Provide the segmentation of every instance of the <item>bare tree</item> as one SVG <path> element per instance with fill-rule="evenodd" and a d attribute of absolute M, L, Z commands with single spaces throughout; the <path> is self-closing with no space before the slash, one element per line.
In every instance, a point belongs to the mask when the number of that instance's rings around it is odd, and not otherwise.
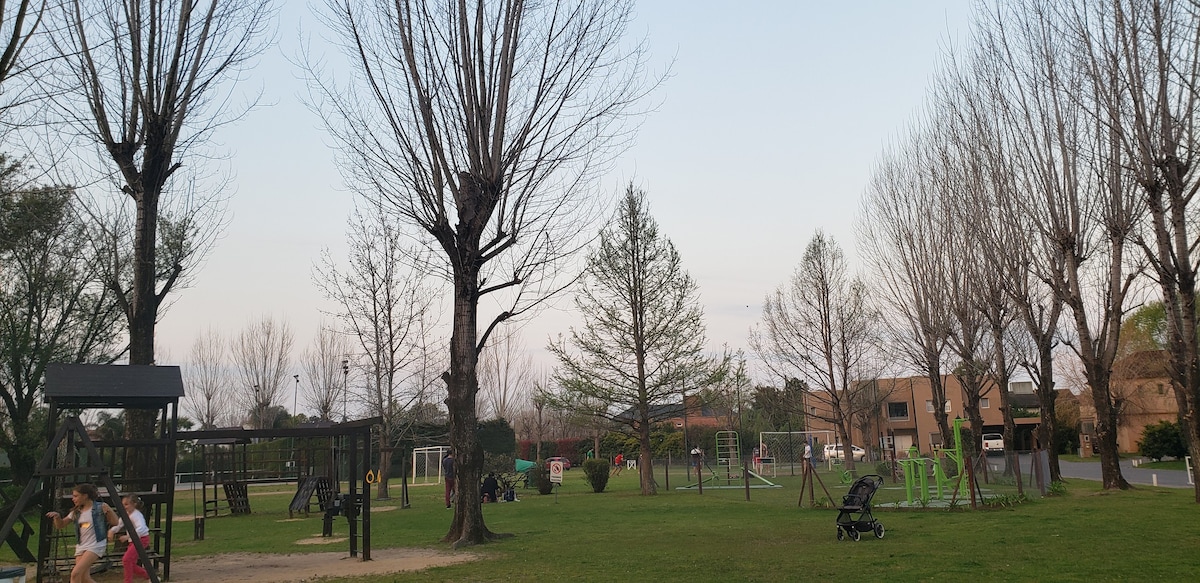
<path fill-rule="evenodd" d="M 268 416 L 277 412 L 286 394 L 286 387 L 292 379 L 290 360 L 294 339 L 289 326 L 285 323 L 277 323 L 272 317 L 264 316 L 258 320 L 250 322 L 239 335 L 232 347 L 233 360 L 239 374 L 240 385 L 235 388 L 235 394 L 239 395 L 238 402 L 246 407 L 251 421 L 255 428 L 273 427 L 276 420 Z"/>
<path fill-rule="evenodd" d="M 200 425 L 199 429 L 212 429 L 218 427 L 229 419 L 234 410 L 232 388 L 228 372 L 227 349 L 227 341 L 214 328 L 209 328 L 193 341 L 189 362 L 185 370 L 185 380 L 187 388 L 185 395 L 185 403 L 188 411 Z"/>
<path fill-rule="evenodd" d="M 1112 63 L 1111 68 L 1095 67 L 1113 77 L 1108 81 L 1121 90 L 1103 93 L 1103 108 L 1119 113 L 1121 151 L 1148 206 L 1148 232 L 1136 239 L 1148 259 L 1161 290 L 1166 313 L 1166 335 L 1171 356 L 1169 371 L 1174 385 L 1185 436 L 1194 457 L 1200 450 L 1200 339 L 1197 319 L 1198 231 L 1195 221 L 1196 197 L 1200 184 L 1195 168 L 1200 161 L 1200 132 L 1196 128 L 1200 113 L 1200 40 L 1195 33 L 1200 26 L 1200 12 L 1195 2 L 1164 0 L 1118 0 L 1102 15 L 1110 32 L 1097 43 L 1095 61 Z M 1195 501 L 1200 504 L 1200 469 L 1193 465 Z"/>
<path fill-rule="evenodd" d="M 963 221 L 972 226 L 970 233 L 987 266 L 979 275 L 983 284 L 979 301 L 991 329 L 992 357 L 991 373 L 998 387 L 1004 419 L 1004 443 L 1013 443 L 1015 424 L 1009 402 L 1008 386 L 1017 365 L 1026 370 L 1037 389 L 1039 407 L 1038 440 L 1049 451 L 1051 481 L 1062 480 L 1056 442 L 1056 400 L 1054 355 L 1058 342 L 1058 326 L 1064 305 L 1048 282 L 1061 281 L 1062 261 L 1056 254 L 1047 252 L 1043 240 L 1029 235 L 1037 230 L 1026 209 L 1028 181 L 1020 178 L 1021 170 L 1013 151 L 1022 147 L 1012 139 L 1012 103 L 1007 102 L 1008 82 L 1015 72 L 1002 24 L 981 25 L 982 36 L 968 66 L 955 77 L 961 96 L 959 118 L 964 126 L 961 149 L 977 155 L 974 168 L 983 177 L 977 190 L 961 204 Z M 1009 323 L 1020 325 L 1020 331 L 1009 329 Z"/>
<path fill-rule="evenodd" d="M 98 169 L 133 206 L 100 242 L 113 243 L 106 284 L 118 294 L 129 326 L 129 364 L 148 365 L 155 363 L 155 327 L 161 306 L 189 267 L 195 267 L 220 225 L 219 214 L 214 217 L 221 195 L 203 195 L 191 179 L 200 175 L 195 168 L 176 177 L 185 160 L 198 161 L 204 154 L 199 150 L 216 127 L 239 116 L 220 91 L 227 81 L 236 81 L 240 68 L 266 45 L 259 42 L 270 15 L 269 1 L 236 2 L 169 0 L 68 0 L 61 3 L 61 26 L 52 28 L 50 38 L 62 66 L 42 80 L 62 115 L 62 128 L 97 149 Z M 131 438 L 151 437 L 157 418 L 152 411 L 129 410 L 126 435 Z M 148 476 L 153 459 L 127 459 L 130 476 Z M 163 209 L 177 208 L 174 215 L 164 216 Z"/>
<path fill-rule="evenodd" d="M 343 152 L 342 165 L 349 182 L 370 196 L 385 201 L 395 214 L 421 231 L 421 242 L 433 250 L 437 271 L 453 284 L 453 314 L 449 369 L 445 374 L 452 446 L 463 484 L 478 482 L 484 458 L 476 436 L 477 361 L 493 327 L 530 309 L 568 283 L 555 276 L 571 274 L 560 265 L 584 246 L 591 220 L 598 217 L 588 195 L 594 175 L 630 138 L 629 120 L 644 93 L 642 46 L 623 43 L 622 36 L 631 16 L 631 0 L 554 1 L 529 4 L 520 0 L 481 0 L 451 4 L 421 0 L 367 2 L 327 0 L 329 21 L 350 55 L 359 87 L 340 89 L 328 78 L 318 81 L 315 92 L 329 105 L 323 116 Z M 485 525 L 478 495 L 461 488 L 446 542 L 477 545 L 493 536 Z M 492 293 L 501 307 L 497 313 L 480 319 L 479 299 Z M 311 66 L 315 78 L 325 77 Z"/>
<path fill-rule="evenodd" d="M 15 2 L 0 2 L 0 64 L 0 93 L 4 98 L 0 103 L 0 135 L 4 134 L 7 129 L 17 124 L 10 119 L 9 111 L 31 97 L 23 86 L 14 88 L 10 80 L 17 79 L 22 84 L 30 85 L 34 81 L 29 78 L 26 60 L 25 48 L 38 31 L 49 2 L 45 0 L 19 0 Z"/>
<path fill-rule="evenodd" d="M 873 269 L 878 290 L 874 294 L 885 308 L 881 319 L 890 345 L 912 366 L 924 373 L 930 382 L 935 418 L 943 445 L 953 441 L 947 415 L 945 386 L 942 380 L 946 345 L 952 324 L 952 318 L 945 300 L 947 296 L 945 273 L 950 262 L 962 260 L 950 256 L 946 238 L 948 214 L 947 202 L 930 181 L 928 136 L 915 128 L 906 143 L 892 146 L 877 165 L 864 198 L 862 217 L 859 222 L 859 239 L 868 263 Z"/>
<path fill-rule="evenodd" d="M 337 303 L 340 309 L 336 315 L 354 347 L 365 383 L 362 400 L 368 411 L 382 420 L 377 434 L 379 441 L 379 468 L 390 468 L 393 444 L 399 439 L 404 427 L 405 411 L 424 397 L 423 388 L 408 381 L 421 372 L 418 367 L 423 357 L 424 336 L 434 324 L 435 290 L 423 283 L 420 273 L 406 268 L 406 259 L 417 257 L 420 265 L 419 255 L 406 247 L 400 226 L 378 208 L 356 209 L 348 232 L 349 266 L 341 271 L 327 254 L 317 282 L 327 297 Z M 388 492 L 386 477 L 377 485 L 379 498 L 387 498 Z"/>
<path fill-rule="evenodd" d="M 875 346 L 878 335 L 872 324 L 878 319 L 869 303 L 865 285 L 850 273 L 841 247 L 823 231 L 818 231 L 809 242 L 804 255 L 788 283 L 782 285 L 764 299 L 762 321 L 751 337 L 752 345 L 772 372 L 785 378 L 799 378 L 807 389 L 808 414 L 828 423 L 834 427 L 848 451 L 853 444 L 853 420 L 864 407 L 879 410 L 872 401 L 859 393 L 871 390 L 872 383 L 863 383 L 859 377 Z M 854 468 L 853 456 L 847 456 L 848 468 Z"/>
<path fill-rule="evenodd" d="M 1120 470 L 1116 439 L 1117 412 L 1110 389 L 1111 369 L 1118 350 L 1120 325 L 1128 294 L 1141 271 L 1128 249 L 1143 211 L 1121 157 L 1121 106 L 1113 99 L 1120 90 L 1113 73 L 1115 55 L 1104 48 L 1111 31 L 1104 27 L 1106 8 L 1026 0 L 996 13 L 990 43 L 1009 67 L 995 88 L 1002 106 L 1017 187 L 1025 195 L 1017 198 L 1018 208 L 1041 240 L 1039 247 L 1045 259 L 1030 266 L 1070 310 L 1073 325 L 1070 335 L 1062 340 L 1080 356 L 1097 411 L 1097 442 L 1105 488 L 1128 488 Z"/>
<path fill-rule="evenodd" d="M 496 336 L 495 340 L 480 354 L 479 371 L 480 390 L 482 394 L 481 405 L 486 408 L 482 416 L 500 419 L 512 419 L 516 413 L 528 399 L 533 387 L 534 369 L 532 356 L 528 353 L 517 331 L 511 328 Z"/>
<path fill-rule="evenodd" d="M 312 343 L 301 356 L 303 374 L 308 384 L 304 394 L 304 405 L 314 411 L 317 419 L 328 421 L 333 419 L 343 393 L 346 376 L 341 364 L 347 357 L 351 348 L 348 337 L 323 322 Z"/>

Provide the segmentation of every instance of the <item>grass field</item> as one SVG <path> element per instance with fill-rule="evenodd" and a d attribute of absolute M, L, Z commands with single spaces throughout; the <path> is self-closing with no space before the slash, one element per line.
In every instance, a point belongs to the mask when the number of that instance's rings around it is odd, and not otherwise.
<path fill-rule="evenodd" d="M 867 534 L 859 543 L 835 540 L 835 510 L 798 508 L 799 478 L 779 477 L 780 489 L 754 489 L 748 502 L 744 490 L 663 490 L 655 497 L 638 496 L 636 474 L 628 471 L 610 481 L 609 492 L 592 494 L 579 471 L 569 471 L 558 495 L 540 496 L 534 490 L 520 491 L 521 502 L 485 505 L 489 528 L 515 536 L 467 551 L 484 554 L 483 560 L 392 577 L 325 580 L 330 582 L 407 581 L 819 581 L 865 577 L 891 580 L 1054 581 L 1193 581 L 1200 567 L 1200 507 L 1193 503 L 1192 491 L 1144 487 L 1125 492 L 1102 492 L 1094 482 L 1072 481 L 1063 495 L 975 511 L 967 509 L 877 509 L 876 516 L 888 529 L 882 541 Z M 191 541 L 191 522 L 176 522 L 175 556 L 208 555 L 236 551 L 273 553 L 345 550 L 347 546 L 300 546 L 295 541 L 321 533 L 321 517 L 287 521 L 286 508 L 290 495 L 286 488 L 274 493 L 259 489 L 251 499 L 254 515 L 207 520 L 205 541 Z M 372 513 L 373 548 L 414 547 L 447 548 L 438 541 L 448 527 L 451 512 L 442 506 L 440 486 L 411 487 L 412 508 Z M 875 496 L 876 505 L 904 499 L 902 486 L 889 483 Z M 832 475 L 823 476 L 832 496 L 839 499 L 847 488 Z M 191 513 L 191 494 L 179 493 L 176 515 Z M 344 518 L 335 523 L 335 535 L 347 533 Z M 7 546 L 0 553 L 0 562 L 13 560 Z M 671 487 L 684 484 L 682 474 L 672 477 Z M 394 505 L 387 501 L 373 501 L 374 508 Z"/>

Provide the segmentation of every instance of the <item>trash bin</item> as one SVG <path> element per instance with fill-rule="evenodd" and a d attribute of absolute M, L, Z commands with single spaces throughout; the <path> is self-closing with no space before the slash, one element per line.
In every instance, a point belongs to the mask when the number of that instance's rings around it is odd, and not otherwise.
<path fill-rule="evenodd" d="M 0 567 L 0 583 L 25 583 L 26 579 L 26 568 L 22 566 L 14 567 L 9 567 Z"/>

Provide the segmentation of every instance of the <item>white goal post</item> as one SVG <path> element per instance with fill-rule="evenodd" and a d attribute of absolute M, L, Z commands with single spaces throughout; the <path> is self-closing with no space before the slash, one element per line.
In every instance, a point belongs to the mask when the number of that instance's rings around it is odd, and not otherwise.
<path fill-rule="evenodd" d="M 450 449 L 448 445 L 414 448 L 412 455 L 411 485 L 432 484 L 438 484 L 442 482 L 442 475 L 441 460 Z"/>

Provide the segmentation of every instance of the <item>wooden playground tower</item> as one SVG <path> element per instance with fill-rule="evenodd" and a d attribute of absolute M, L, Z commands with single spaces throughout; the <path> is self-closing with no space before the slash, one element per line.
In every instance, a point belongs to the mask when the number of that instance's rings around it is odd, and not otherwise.
<path fill-rule="evenodd" d="M 131 532 L 132 526 L 119 497 L 131 493 L 139 495 L 150 532 L 150 545 L 145 549 L 136 537 L 130 537 L 154 583 L 170 577 L 171 527 L 174 499 L 175 430 L 178 422 L 178 400 L 184 393 L 179 367 L 51 364 L 46 373 L 45 399 L 49 406 L 48 437 L 49 445 L 0 531 L 20 557 L 29 557 L 29 548 L 19 549 L 10 532 L 31 504 L 40 507 L 36 581 L 64 581 L 75 562 L 70 548 L 76 537 L 72 529 L 57 530 L 44 514 L 51 510 L 65 511 L 69 504 L 71 490 L 78 483 L 94 483 L 100 491 L 100 499 L 113 508 Z M 92 441 L 79 417 L 69 411 L 89 409 L 136 409 L 156 412 L 159 420 L 150 439 Z M 146 475 L 132 476 L 125 471 L 136 459 Z M 109 554 L 101 562 L 120 558 Z"/>

